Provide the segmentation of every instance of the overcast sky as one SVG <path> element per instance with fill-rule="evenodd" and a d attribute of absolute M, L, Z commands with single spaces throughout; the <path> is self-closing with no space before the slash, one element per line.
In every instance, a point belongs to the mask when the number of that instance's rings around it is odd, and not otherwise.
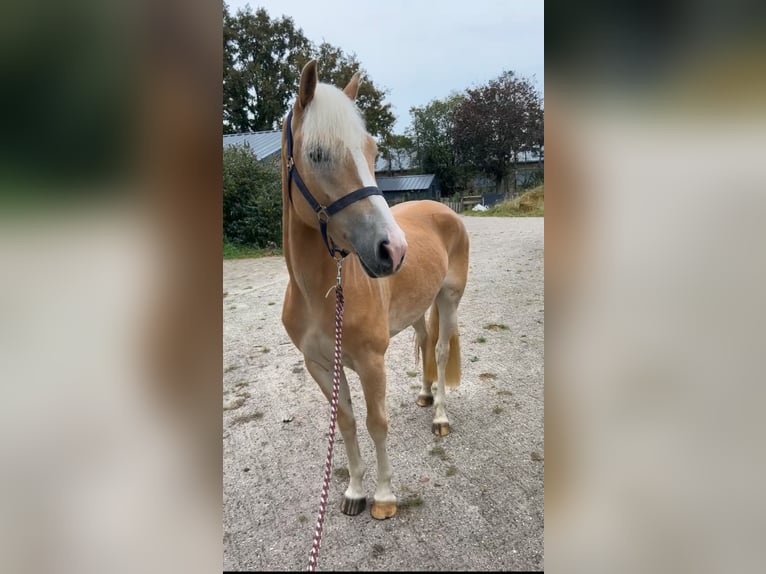
<path fill-rule="evenodd" d="M 409 107 L 425 105 L 434 98 L 443 98 L 451 92 L 481 85 L 510 69 L 533 80 L 542 94 L 544 87 L 544 4 L 541 0 L 339 0 L 226 0 L 231 13 L 249 4 L 254 10 L 263 6 L 272 18 L 286 15 L 291 17 L 309 40 L 317 44 L 326 41 L 348 54 L 355 53 L 377 87 L 388 89 L 386 101 L 390 103 L 397 120 L 394 133 L 402 133 L 410 122 Z"/>

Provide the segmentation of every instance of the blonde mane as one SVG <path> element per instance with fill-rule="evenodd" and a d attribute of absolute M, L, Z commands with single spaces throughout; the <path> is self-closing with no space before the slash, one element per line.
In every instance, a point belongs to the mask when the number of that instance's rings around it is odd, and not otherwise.
<path fill-rule="evenodd" d="M 337 159 L 342 156 L 345 150 L 353 152 L 363 147 L 367 133 L 361 113 L 351 99 L 341 90 L 337 87 L 322 83 L 318 83 L 312 100 L 305 112 L 302 127 L 303 150 L 304 154 L 313 149 L 320 148 L 328 151 L 332 159 Z"/>

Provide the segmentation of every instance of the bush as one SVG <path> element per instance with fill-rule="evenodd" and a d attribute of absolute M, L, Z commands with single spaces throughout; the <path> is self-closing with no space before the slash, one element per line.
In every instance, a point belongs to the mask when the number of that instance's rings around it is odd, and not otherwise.
<path fill-rule="evenodd" d="M 282 240 L 282 210 L 281 177 L 280 171 L 268 162 L 258 160 L 248 147 L 232 146 L 223 150 L 223 230 L 224 242 L 261 248 L 269 247 L 271 243 L 281 246 Z"/>

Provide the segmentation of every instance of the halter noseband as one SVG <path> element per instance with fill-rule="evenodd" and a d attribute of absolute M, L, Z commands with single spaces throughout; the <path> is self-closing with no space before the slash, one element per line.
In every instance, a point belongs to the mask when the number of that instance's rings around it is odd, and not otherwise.
<path fill-rule="evenodd" d="M 292 184 L 293 179 L 306 200 L 317 215 L 323 240 L 332 258 L 337 254 L 344 258 L 349 253 L 337 247 L 327 236 L 327 224 L 329 217 L 351 204 L 359 200 L 372 195 L 382 195 L 381 190 L 376 186 L 363 187 L 344 196 L 327 206 L 320 204 L 311 194 L 299 174 L 294 162 L 293 153 L 293 143 L 291 123 L 293 113 L 291 109 L 287 117 L 287 151 L 288 195 L 292 204 Z"/>

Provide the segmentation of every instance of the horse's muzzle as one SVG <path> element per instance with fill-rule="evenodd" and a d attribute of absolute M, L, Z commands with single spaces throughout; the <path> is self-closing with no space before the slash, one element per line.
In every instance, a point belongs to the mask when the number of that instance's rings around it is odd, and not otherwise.
<path fill-rule="evenodd" d="M 390 234 L 388 239 L 379 240 L 373 249 L 367 250 L 356 250 L 363 268 L 370 277 L 377 278 L 389 276 L 397 272 L 401 267 L 404 261 L 407 248 L 407 244 L 403 237 L 397 237 L 396 234 Z"/>

